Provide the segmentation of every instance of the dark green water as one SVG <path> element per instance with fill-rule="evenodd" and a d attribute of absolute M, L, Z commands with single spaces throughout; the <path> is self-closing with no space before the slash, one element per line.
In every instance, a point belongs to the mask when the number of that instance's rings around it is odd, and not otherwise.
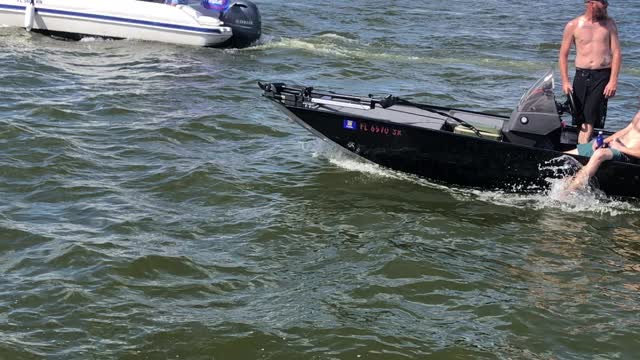
<path fill-rule="evenodd" d="M 637 201 L 603 198 L 588 194 L 572 204 L 555 201 L 545 194 L 519 195 L 446 187 L 362 163 L 317 140 L 260 97 L 256 80 L 281 80 L 361 94 L 392 93 L 431 103 L 508 114 L 530 83 L 555 63 L 563 24 L 581 11 L 582 3 L 507 1 L 402 2 L 357 0 L 349 2 L 259 2 L 265 26 L 262 44 L 245 50 L 215 50 L 130 41 L 66 42 L 1 27 L 0 110 L 0 359 L 636 359 L 640 350 L 638 335 L 640 299 L 640 205 Z M 613 1 L 609 12 L 618 20 L 625 62 L 616 99 L 611 100 L 607 128 L 622 128 L 637 110 L 640 79 L 640 13 L 633 0 Z"/>

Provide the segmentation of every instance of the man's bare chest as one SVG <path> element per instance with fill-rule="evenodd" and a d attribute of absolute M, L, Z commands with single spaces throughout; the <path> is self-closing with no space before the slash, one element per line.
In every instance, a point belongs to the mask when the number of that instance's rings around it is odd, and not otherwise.
<path fill-rule="evenodd" d="M 600 25 L 587 25 L 577 28 L 574 35 L 576 43 L 585 44 L 594 43 L 599 43 L 608 42 L 610 38 L 610 32 L 608 28 L 604 26 Z"/>

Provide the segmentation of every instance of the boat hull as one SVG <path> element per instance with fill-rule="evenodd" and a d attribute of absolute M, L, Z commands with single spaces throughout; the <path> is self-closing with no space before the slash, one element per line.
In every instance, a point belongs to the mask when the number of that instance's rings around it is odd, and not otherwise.
<path fill-rule="evenodd" d="M 203 16 L 190 7 L 184 5 L 174 6 L 144 1 L 124 0 L 102 1 L 56 0 L 37 0 L 35 4 L 35 10 L 31 31 L 77 39 L 87 36 L 165 42 L 184 45 L 203 46 L 219 46 L 229 43 L 233 34 L 232 29 L 213 17 Z M 22 1 L 0 0 L 0 24 L 24 28 L 27 4 Z"/>
<path fill-rule="evenodd" d="M 548 188 L 550 183 L 548 179 L 566 175 L 557 171 L 564 162 L 554 160 L 564 155 L 561 151 L 535 148 L 504 142 L 457 134 L 451 132 L 404 125 L 377 119 L 356 116 L 347 112 L 328 112 L 293 106 L 285 106 L 279 101 L 274 101 L 289 117 L 319 137 L 367 160 L 391 169 L 416 175 L 440 182 L 489 189 L 500 189 L 517 192 L 533 192 Z M 601 167 L 596 176 L 600 189 L 609 195 L 639 197 L 640 193 L 640 165 L 616 162 L 607 162 Z M 589 158 L 574 156 L 578 161 L 585 165 Z"/>

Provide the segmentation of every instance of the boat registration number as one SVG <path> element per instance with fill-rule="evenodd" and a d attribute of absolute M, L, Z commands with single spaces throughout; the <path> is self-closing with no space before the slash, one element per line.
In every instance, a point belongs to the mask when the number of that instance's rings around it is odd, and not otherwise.
<path fill-rule="evenodd" d="M 394 136 L 403 136 L 403 130 L 397 129 L 391 127 L 383 126 L 375 124 L 371 124 L 364 122 L 360 122 L 359 126 L 359 130 L 375 134 Z"/>

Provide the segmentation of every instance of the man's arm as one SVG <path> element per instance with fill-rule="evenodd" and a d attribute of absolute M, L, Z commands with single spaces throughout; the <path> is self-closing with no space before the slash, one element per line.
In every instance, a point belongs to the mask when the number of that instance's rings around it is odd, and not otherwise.
<path fill-rule="evenodd" d="M 573 91 L 572 86 L 569 80 L 568 69 L 568 59 L 571 47 L 575 40 L 573 35 L 576 27 L 576 23 L 575 19 L 568 23 L 565 27 L 561 44 L 559 55 L 559 68 L 561 77 L 563 93 L 567 94 Z"/>
<path fill-rule="evenodd" d="M 629 148 L 622 145 L 616 142 L 613 142 L 610 147 L 613 149 L 619 150 L 621 152 L 627 155 L 631 156 L 635 158 L 640 158 L 640 148 Z"/>
<path fill-rule="evenodd" d="M 621 49 L 619 40 L 617 26 L 614 20 L 610 19 L 609 27 L 610 35 L 610 44 L 612 55 L 612 62 L 610 79 L 607 85 L 604 90 L 604 94 L 607 98 L 615 96 L 617 89 L 617 83 L 622 61 Z"/>

